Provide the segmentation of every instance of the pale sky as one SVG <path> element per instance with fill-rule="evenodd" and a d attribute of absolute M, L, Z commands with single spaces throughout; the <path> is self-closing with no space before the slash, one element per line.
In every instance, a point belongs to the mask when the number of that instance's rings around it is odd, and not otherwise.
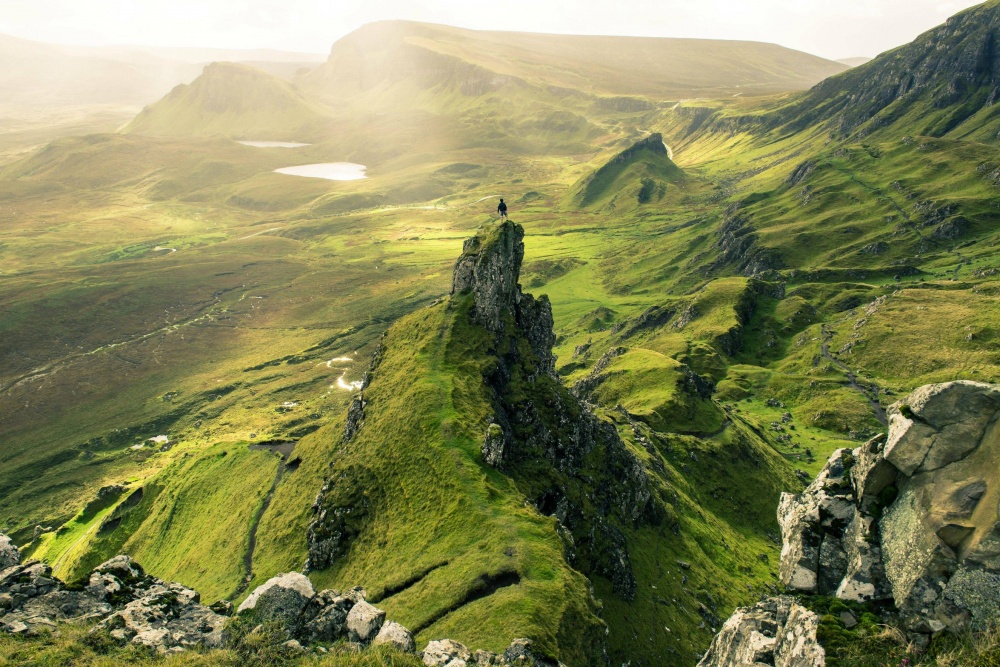
<path fill-rule="evenodd" d="M 410 19 L 472 28 L 561 33 L 738 39 L 772 42 L 830 58 L 874 55 L 907 42 L 958 11 L 980 3 L 968 0 L 0 0 L 0 33 L 42 41 L 81 45 L 133 45 L 232 48 L 265 48 L 326 53 L 335 40 L 367 22 L 388 19 Z"/>

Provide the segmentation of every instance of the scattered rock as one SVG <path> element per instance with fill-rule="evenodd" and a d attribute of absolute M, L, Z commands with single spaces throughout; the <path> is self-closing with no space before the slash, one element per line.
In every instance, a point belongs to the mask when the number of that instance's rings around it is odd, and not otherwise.
<path fill-rule="evenodd" d="M 20 564 L 20 551 L 7 535 L 0 534 L 0 571 L 10 567 Z"/>
<path fill-rule="evenodd" d="M 823 667 L 825 663 L 825 653 L 815 637 L 820 617 L 795 602 L 790 596 L 769 597 L 753 607 L 738 609 L 725 623 L 713 640 L 708 650 L 697 667 L 743 667 L 761 665 L 772 665 L 776 667 Z"/>
<path fill-rule="evenodd" d="M 347 616 L 347 628 L 352 640 L 363 643 L 367 643 L 374 639 L 382 626 L 385 618 L 385 612 L 361 600 L 353 606 Z"/>
<path fill-rule="evenodd" d="M 436 641 L 430 641 L 424 650 L 422 656 L 423 664 L 429 667 L 462 667 L 470 661 L 472 655 L 468 648 L 457 642 L 447 639 Z"/>
<path fill-rule="evenodd" d="M 415 641 L 411 632 L 401 625 L 393 621 L 389 621 L 384 623 L 376 636 L 372 641 L 372 645 L 379 645 L 388 644 L 393 646 L 401 651 L 411 653 L 415 652 Z"/>

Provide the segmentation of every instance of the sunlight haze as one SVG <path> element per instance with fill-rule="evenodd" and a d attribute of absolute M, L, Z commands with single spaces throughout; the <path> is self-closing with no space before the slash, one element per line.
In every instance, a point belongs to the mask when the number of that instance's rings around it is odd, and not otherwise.
<path fill-rule="evenodd" d="M 237 3 L 212 0 L 94 0 L 85 3 L 66 0 L 0 1 L 0 33 L 46 42 L 83 45 L 122 45 L 239 48 L 265 48 L 326 53 L 335 40 L 368 22 L 390 19 L 407 19 L 480 29 L 561 33 L 733 39 L 772 42 L 832 59 L 873 55 L 907 42 L 956 12 L 979 3 L 966 0 L 844 0 L 836 3 L 823 0 L 699 0 L 625 0 L 615 3 L 592 0 L 397 0 L 343 1 L 301 0 L 246 0 Z"/>

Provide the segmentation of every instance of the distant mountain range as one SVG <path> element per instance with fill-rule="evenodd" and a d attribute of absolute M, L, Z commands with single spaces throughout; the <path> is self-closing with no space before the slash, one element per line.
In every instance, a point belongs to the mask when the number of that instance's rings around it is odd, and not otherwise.
<path fill-rule="evenodd" d="M 322 55 L 279 51 L 141 47 L 86 47 L 49 44 L 0 34 L 0 106 L 33 108 L 71 107 L 85 105 L 143 105 L 153 102 L 178 84 L 189 82 L 198 76 L 206 63 L 220 61 L 253 63 L 256 67 L 280 76 L 291 77 L 301 69 L 313 67 L 324 59 Z"/>

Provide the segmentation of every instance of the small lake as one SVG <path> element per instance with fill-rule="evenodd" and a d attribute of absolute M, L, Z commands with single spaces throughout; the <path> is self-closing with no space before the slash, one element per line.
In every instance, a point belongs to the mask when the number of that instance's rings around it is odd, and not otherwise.
<path fill-rule="evenodd" d="M 247 141 L 236 141 L 240 144 L 253 147 L 266 148 L 297 148 L 312 145 L 307 143 L 286 142 L 278 141 Z"/>
<path fill-rule="evenodd" d="M 366 178 L 366 165 L 344 162 L 323 163 L 295 166 L 278 169 L 274 172 L 289 175 L 325 179 L 329 180 L 344 181 L 358 180 Z"/>

